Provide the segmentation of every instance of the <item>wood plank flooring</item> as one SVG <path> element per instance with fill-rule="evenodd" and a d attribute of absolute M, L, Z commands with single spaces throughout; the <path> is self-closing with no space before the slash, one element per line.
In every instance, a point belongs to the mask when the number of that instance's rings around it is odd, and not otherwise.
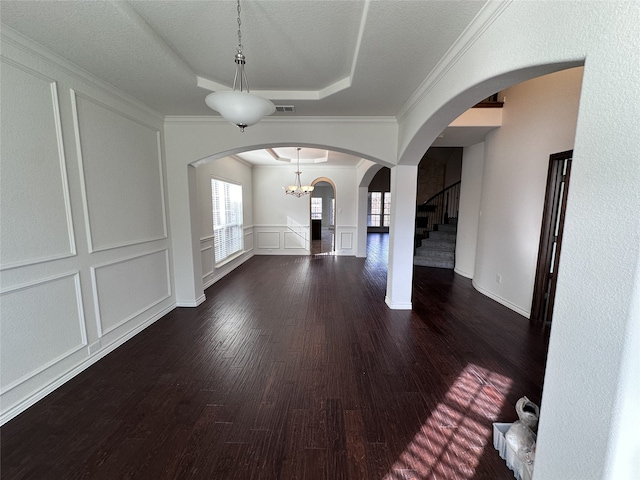
<path fill-rule="evenodd" d="M 314 480 L 509 479 L 514 478 L 492 446 L 492 421 L 515 421 L 514 403 L 524 394 L 539 405 L 546 352 L 546 340 L 529 329 L 529 321 L 476 292 L 469 281 L 448 270 L 415 267 L 413 311 L 391 311 L 385 306 L 387 234 L 370 234 L 367 259 L 321 255 L 305 257 L 256 256 L 207 290 L 207 301 L 196 309 L 178 308 L 1 428 L 1 479 L 25 479 L 303 479 Z"/>

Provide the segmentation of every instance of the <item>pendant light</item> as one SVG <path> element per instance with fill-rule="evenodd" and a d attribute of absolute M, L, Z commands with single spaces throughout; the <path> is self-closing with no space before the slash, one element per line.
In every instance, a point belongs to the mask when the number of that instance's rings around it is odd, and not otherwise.
<path fill-rule="evenodd" d="M 303 196 L 308 195 L 314 190 L 314 186 L 303 186 L 301 183 L 301 172 L 299 167 L 300 153 L 301 147 L 297 147 L 297 170 L 295 173 L 295 179 L 294 184 L 283 187 L 285 194 L 294 196 L 299 198 Z"/>
<path fill-rule="evenodd" d="M 243 53 L 240 12 L 241 14 L 240 0 L 237 1 L 238 45 L 236 49 L 235 59 L 236 69 L 232 91 L 220 91 L 209 94 L 205 99 L 207 106 L 216 111 L 227 121 L 237 125 L 243 133 L 246 126 L 254 125 L 264 117 L 275 112 L 275 107 L 273 103 L 265 98 L 254 95 L 250 93 L 245 70 L 246 59 Z"/>

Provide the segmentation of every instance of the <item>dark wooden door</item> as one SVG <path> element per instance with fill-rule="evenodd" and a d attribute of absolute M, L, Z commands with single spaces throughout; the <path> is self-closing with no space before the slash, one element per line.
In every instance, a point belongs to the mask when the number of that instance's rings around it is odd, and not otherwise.
<path fill-rule="evenodd" d="M 530 320 L 536 326 L 544 330 L 548 329 L 551 323 L 559 264 L 570 174 L 573 150 L 552 154 L 550 157 L 544 208 L 541 230 L 539 250 Z"/>

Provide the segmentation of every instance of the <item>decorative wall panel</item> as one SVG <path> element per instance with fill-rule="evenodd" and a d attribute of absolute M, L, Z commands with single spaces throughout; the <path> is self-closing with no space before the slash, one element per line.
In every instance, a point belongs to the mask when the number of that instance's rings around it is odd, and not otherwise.
<path fill-rule="evenodd" d="M 9 289 L 0 294 L 0 312 L 2 319 L 2 334 L 0 338 L 0 380 L 3 394 L 28 379 L 84 347 L 87 341 L 78 272 L 74 272 L 47 279 L 41 280 Z"/>
<path fill-rule="evenodd" d="M 214 272 L 214 249 L 212 245 L 201 247 L 202 276 L 204 278 L 210 275 Z"/>
<path fill-rule="evenodd" d="M 74 93 L 73 98 L 75 113 L 76 141 L 81 160 L 83 196 L 85 204 L 85 215 L 87 220 L 90 251 L 96 251 L 166 238 L 167 234 L 162 175 L 159 131 L 87 97 Z"/>
<path fill-rule="evenodd" d="M 298 249 L 305 250 L 305 238 L 300 236 L 298 233 L 290 231 L 284 231 L 284 249 Z"/>
<path fill-rule="evenodd" d="M 249 251 L 253 250 L 254 246 L 253 243 L 254 235 L 251 227 L 246 228 L 245 226 L 244 237 L 244 249 L 245 251 Z"/>
<path fill-rule="evenodd" d="M 0 268 L 4 269 L 33 264 L 74 255 L 75 247 L 65 161 L 58 103 L 57 89 L 55 81 L 7 60 L 2 60 L 1 154 L 0 199 L 2 206 L 2 228 L 0 232 Z"/>
<path fill-rule="evenodd" d="M 353 233 L 351 232 L 340 232 L 340 250 L 349 250 L 353 249 Z"/>
<path fill-rule="evenodd" d="M 267 232 L 263 231 L 257 233 L 258 249 L 280 249 L 280 231 L 271 232 Z"/>
<path fill-rule="evenodd" d="M 92 268 L 92 276 L 99 335 L 102 336 L 170 297 L 171 293 L 169 267 L 168 249 L 157 251 L 108 263 Z"/>

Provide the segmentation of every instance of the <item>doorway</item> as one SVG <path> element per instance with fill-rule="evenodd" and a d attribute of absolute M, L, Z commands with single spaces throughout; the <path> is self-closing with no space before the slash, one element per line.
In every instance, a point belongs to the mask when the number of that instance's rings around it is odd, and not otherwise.
<path fill-rule="evenodd" d="M 553 154 L 550 156 L 544 207 L 538 256 L 530 321 L 536 327 L 548 333 L 552 318 L 564 223 L 573 150 Z"/>
<path fill-rule="evenodd" d="M 311 197 L 310 212 L 311 236 L 311 255 L 324 254 L 332 254 L 335 250 L 335 236 L 336 218 L 335 195 L 335 188 L 332 181 L 326 179 L 318 179 L 311 184 L 314 186 Z"/>

